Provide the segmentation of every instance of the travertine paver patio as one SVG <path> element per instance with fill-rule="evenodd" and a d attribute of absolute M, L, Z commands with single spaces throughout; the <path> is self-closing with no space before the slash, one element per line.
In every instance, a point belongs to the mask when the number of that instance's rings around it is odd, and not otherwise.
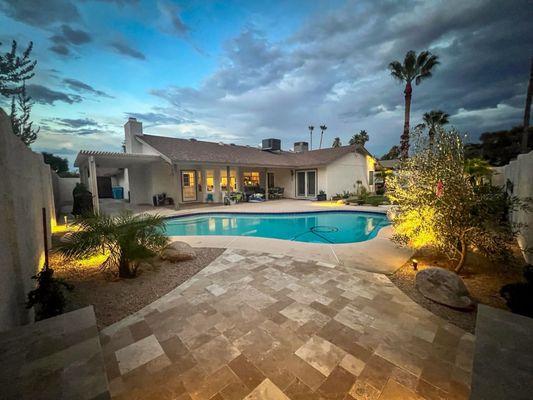
<path fill-rule="evenodd" d="M 293 400 L 340 399 L 467 399 L 469 394 L 474 337 L 417 305 L 391 283 L 386 276 L 335 265 L 276 255 L 240 250 L 226 250 L 224 254 L 190 280 L 139 312 L 103 330 L 101 336 L 111 394 L 116 399 L 237 399 L 258 400 L 289 399 Z"/>

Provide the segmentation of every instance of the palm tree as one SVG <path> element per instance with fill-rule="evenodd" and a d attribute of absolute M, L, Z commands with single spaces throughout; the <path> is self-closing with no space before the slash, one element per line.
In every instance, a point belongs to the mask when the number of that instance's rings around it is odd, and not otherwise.
<path fill-rule="evenodd" d="M 333 142 L 332 146 L 333 148 L 337 148 L 342 146 L 341 139 L 338 137 L 336 137 Z"/>
<path fill-rule="evenodd" d="M 323 138 L 324 131 L 327 130 L 327 126 L 326 125 L 322 125 L 320 126 L 321 132 L 321 133 L 319 149 L 321 149 Z"/>
<path fill-rule="evenodd" d="M 449 123 L 449 114 L 446 113 L 440 110 L 433 110 L 424 114 L 423 117 L 424 124 L 420 124 L 428 128 L 429 142 L 431 146 L 433 143 L 437 127 L 442 126 Z"/>
<path fill-rule="evenodd" d="M 91 215 L 78 219 L 77 224 L 79 229 L 70 234 L 65 242 L 58 249 L 61 253 L 69 257 L 89 257 L 97 254 L 108 253 L 109 256 L 102 266 L 107 267 L 118 267 L 118 275 L 123 278 L 132 278 L 136 276 L 138 266 L 137 261 L 151 257 L 164 248 L 168 240 L 164 233 L 165 228 L 164 219 L 156 215 L 134 215 L 128 211 L 116 217 L 105 215 Z"/>
<path fill-rule="evenodd" d="M 409 128 L 410 111 L 412 92 L 412 82 L 414 81 L 417 86 L 423 80 L 431 77 L 433 68 L 439 63 L 437 55 L 434 55 L 428 51 L 423 51 L 418 55 L 413 51 L 408 51 L 405 56 L 404 62 L 394 61 L 389 64 L 389 68 L 393 77 L 405 84 L 405 114 L 404 127 L 400 145 L 401 149 L 401 155 L 402 159 L 408 158 L 409 146 Z"/>
<path fill-rule="evenodd" d="M 528 132 L 530 117 L 530 111 L 532 102 L 533 84 L 533 57 L 531 60 L 531 66 L 529 82 L 527 92 L 526 98 L 526 102 L 524 116 L 523 130 L 521 146 L 521 152 L 525 154 L 528 150 Z"/>
<path fill-rule="evenodd" d="M 312 136 L 314 128 L 314 126 L 310 125 L 308 128 L 310 132 L 310 150 L 312 150 L 313 145 L 312 140 Z"/>
<path fill-rule="evenodd" d="M 350 145 L 354 145 L 356 144 L 362 146 L 364 146 L 369 139 L 369 136 L 366 130 L 362 130 L 358 133 L 353 135 L 349 142 Z"/>

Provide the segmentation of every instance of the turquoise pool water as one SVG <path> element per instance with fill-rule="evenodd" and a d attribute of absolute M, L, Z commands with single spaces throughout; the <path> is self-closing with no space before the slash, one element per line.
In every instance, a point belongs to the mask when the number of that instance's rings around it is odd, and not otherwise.
<path fill-rule="evenodd" d="M 170 236 L 195 235 L 218 235 L 262 237 L 313 243 L 349 243 L 366 241 L 375 237 L 380 228 L 389 224 L 386 215 L 377 213 L 328 211 L 326 212 L 318 212 L 275 214 L 223 213 L 208 213 L 182 217 L 171 218 L 166 221 L 166 233 Z"/>

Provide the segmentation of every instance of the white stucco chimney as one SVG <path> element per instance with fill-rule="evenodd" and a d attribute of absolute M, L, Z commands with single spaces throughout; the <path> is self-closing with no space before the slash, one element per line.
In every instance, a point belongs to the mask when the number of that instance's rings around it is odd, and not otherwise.
<path fill-rule="evenodd" d="M 142 153 L 142 146 L 136 139 L 135 141 L 135 136 L 142 136 L 143 132 L 142 123 L 137 121 L 136 118 L 130 117 L 124 126 L 125 136 L 125 141 L 126 153 Z"/>

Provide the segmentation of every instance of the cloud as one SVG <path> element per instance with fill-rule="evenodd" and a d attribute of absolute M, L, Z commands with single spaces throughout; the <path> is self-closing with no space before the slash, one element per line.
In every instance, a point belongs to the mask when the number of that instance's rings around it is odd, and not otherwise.
<path fill-rule="evenodd" d="M 115 41 L 109 44 L 114 50 L 115 52 L 134 58 L 142 60 L 146 59 L 145 55 L 141 52 L 131 47 L 127 44 L 121 41 Z"/>
<path fill-rule="evenodd" d="M 60 148 L 55 148 L 39 147 L 35 149 L 40 152 L 44 152 L 53 154 L 58 155 L 76 155 L 78 152 L 76 150 L 65 148 L 66 147 Z"/>
<path fill-rule="evenodd" d="M 70 54 L 70 50 L 69 49 L 66 45 L 58 44 L 52 45 L 54 46 L 49 47 L 49 51 L 50 50 L 57 54 L 65 56 Z"/>
<path fill-rule="evenodd" d="M 27 24 L 39 27 L 50 26 L 58 22 L 69 22 L 78 21 L 80 17 L 77 7 L 70 0 L 48 0 L 44 2 L 41 0 L 4 0 L 0 5 L 0 9 L 4 11 L 10 18 Z"/>
<path fill-rule="evenodd" d="M 166 100 L 175 110 L 188 111 L 196 123 L 189 129 L 208 131 L 216 135 L 231 133 L 239 136 L 237 142 L 255 142 L 270 134 L 289 142 L 308 137 L 307 125 L 325 123 L 328 127 L 326 142 L 338 135 L 345 141 L 355 132 L 364 128 L 370 133 L 370 148 L 380 154 L 398 142 L 403 126 L 403 86 L 392 79 L 386 67 L 390 61 L 403 58 L 406 51 L 428 49 L 440 56 L 441 61 L 432 78 L 414 87 L 411 124 L 415 125 L 426 111 L 438 108 L 451 114 L 464 130 L 470 131 L 475 136 L 489 127 L 479 125 L 480 117 L 495 109 L 501 121 L 511 121 L 516 115 L 518 100 L 524 96 L 528 75 L 531 44 L 525 39 L 533 36 L 533 10 L 526 1 L 506 2 L 487 0 L 453 3 L 408 1 L 404 3 L 367 1 L 349 2 L 344 6 L 312 16 L 292 35 L 278 42 L 271 41 L 257 28 L 247 27 L 236 37 L 225 44 L 218 68 L 197 87 L 173 86 L 152 89 L 151 94 Z M 476 110 L 486 110 L 482 113 L 469 113 Z"/>
<path fill-rule="evenodd" d="M 67 25 L 61 25 L 62 34 L 61 38 L 66 41 L 70 43 L 75 45 L 79 45 L 87 43 L 92 40 L 91 36 L 85 31 L 79 30 L 74 29 Z"/>
<path fill-rule="evenodd" d="M 157 125 L 174 125 L 186 123 L 191 123 L 192 121 L 188 119 L 181 117 L 171 115 L 160 112 L 152 112 L 142 113 L 129 112 L 125 113 L 125 118 L 132 117 L 144 122 L 151 124 L 152 126 Z"/>
<path fill-rule="evenodd" d="M 67 126 L 73 128 L 77 128 L 91 126 L 101 126 L 95 120 L 88 118 L 71 119 L 65 118 L 55 118 L 51 120 L 61 125 Z"/>
<path fill-rule="evenodd" d="M 186 36 L 189 31 L 189 28 L 183 21 L 180 14 L 181 11 L 179 6 L 168 1 L 162 1 L 158 1 L 157 5 L 162 17 L 164 26 L 164 30 L 171 33 L 182 37 Z"/>
<path fill-rule="evenodd" d="M 92 41 L 92 38 L 86 31 L 74 29 L 64 23 L 61 27 L 61 32 L 54 35 L 49 39 L 54 43 L 49 49 L 57 54 L 62 55 L 69 55 L 70 53 L 71 46 L 77 46 L 82 45 L 88 43 Z"/>
<path fill-rule="evenodd" d="M 59 101 L 64 102 L 70 104 L 78 103 L 82 101 L 82 97 L 78 95 L 61 92 L 54 90 L 38 84 L 28 84 L 27 87 L 28 93 L 35 102 L 42 104 L 54 105 L 55 102 Z"/>
<path fill-rule="evenodd" d="M 90 85 L 75 79 L 66 78 L 62 80 L 69 88 L 75 91 L 82 93 L 89 93 L 97 96 L 109 98 L 115 98 L 108 94 L 103 91 L 95 89 Z"/>

